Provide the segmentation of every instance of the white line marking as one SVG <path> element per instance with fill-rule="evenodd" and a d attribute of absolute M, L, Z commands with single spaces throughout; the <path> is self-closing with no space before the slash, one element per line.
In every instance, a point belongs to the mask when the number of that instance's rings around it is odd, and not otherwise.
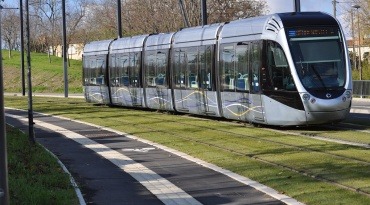
<path fill-rule="evenodd" d="M 134 149 L 122 149 L 122 151 L 129 152 L 139 152 L 146 153 L 152 150 L 154 150 L 156 149 L 152 147 L 151 149 L 150 147 L 148 148 Z"/>
<path fill-rule="evenodd" d="M 160 200 L 165 204 L 172 205 L 199 205 L 202 204 L 184 191 L 167 180 L 163 178 L 151 170 L 141 164 L 136 162 L 130 158 L 104 145 L 98 143 L 77 133 L 68 130 L 61 127 L 57 126 L 38 120 L 33 121 L 38 125 L 50 129 L 67 137 L 94 151 L 103 157 L 107 159 L 127 173 L 129 174 L 144 186 Z M 24 121 L 28 121 L 28 119 L 20 116 L 14 115 L 6 114 L 7 116 L 18 119 Z"/>

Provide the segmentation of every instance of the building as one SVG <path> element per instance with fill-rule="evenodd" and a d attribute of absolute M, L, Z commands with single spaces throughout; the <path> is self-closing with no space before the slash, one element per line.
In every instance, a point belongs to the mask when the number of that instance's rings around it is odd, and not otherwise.
<path fill-rule="evenodd" d="M 82 58 L 83 51 L 84 45 L 82 44 L 69 44 L 67 53 L 68 55 L 68 59 L 81 60 Z M 55 56 L 59 57 L 63 57 L 63 49 L 62 51 L 63 46 L 62 45 L 58 45 L 56 48 L 56 51 Z M 51 47 L 50 49 L 50 53 L 52 53 Z"/>
<path fill-rule="evenodd" d="M 366 57 L 370 64 L 370 38 L 367 38 L 362 41 L 361 42 L 361 55 L 359 55 L 359 53 L 358 40 L 352 40 L 354 39 L 347 40 L 348 51 L 353 52 L 353 44 L 354 42 L 356 56 L 360 56 L 362 61 L 364 60 L 364 57 Z"/>

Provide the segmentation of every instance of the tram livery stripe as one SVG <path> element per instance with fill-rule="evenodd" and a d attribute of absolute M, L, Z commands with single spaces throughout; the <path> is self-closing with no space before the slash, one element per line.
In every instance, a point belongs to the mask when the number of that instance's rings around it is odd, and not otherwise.
<path fill-rule="evenodd" d="M 92 150 L 101 156 L 110 161 L 124 171 L 129 174 L 145 187 L 160 200 L 167 205 L 199 205 L 202 204 L 184 191 L 167 180 L 141 164 L 136 162 L 130 158 L 118 152 L 113 150 L 106 146 L 98 143 L 84 136 L 72 131 L 38 120 L 33 120 L 37 125 L 54 131 L 63 135 L 68 138 L 73 140 L 87 148 Z M 28 121 L 27 118 L 15 115 L 6 114 L 6 116 L 18 119 L 24 121 Z"/>

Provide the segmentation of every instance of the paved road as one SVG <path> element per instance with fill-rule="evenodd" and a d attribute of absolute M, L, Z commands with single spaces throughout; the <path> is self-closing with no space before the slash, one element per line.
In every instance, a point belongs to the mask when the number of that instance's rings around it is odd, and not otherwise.
<path fill-rule="evenodd" d="M 352 102 L 351 111 L 349 117 L 350 118 L 354 118 L 362 120 L 370 120 L 370 99 L 366 99 L 354 98 Z"/>
<path fill-rule="evenodd" d="M 256 182 L 213 165 L 160 145 L 139 139 L 134 136 L 80 122 L 35 113 L 35 134 L 37 141 L 52 152 L 64 163 L 79 185 L 84 199 L 87 204 L 149 204 L 153 205 L 160 204 L 210 204 L 214 205 L 221 204 L 302 204 L 293 199 L 278 193 L 274 190 Z M 23 111 L 6 109 L 6 122 L 27 132 L 28 128 L 27 113 Z"/>

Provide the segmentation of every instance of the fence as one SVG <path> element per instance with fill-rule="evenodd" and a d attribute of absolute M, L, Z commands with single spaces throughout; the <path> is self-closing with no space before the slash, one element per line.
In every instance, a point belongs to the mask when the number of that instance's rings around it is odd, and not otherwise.
<path fill-rule="evenodd" d="M 354 80 L 353 83 L 353 95 L 356 96 L 370 96 L 370 80 L 361 80 L 363 81 L 358 80 Z"/>

